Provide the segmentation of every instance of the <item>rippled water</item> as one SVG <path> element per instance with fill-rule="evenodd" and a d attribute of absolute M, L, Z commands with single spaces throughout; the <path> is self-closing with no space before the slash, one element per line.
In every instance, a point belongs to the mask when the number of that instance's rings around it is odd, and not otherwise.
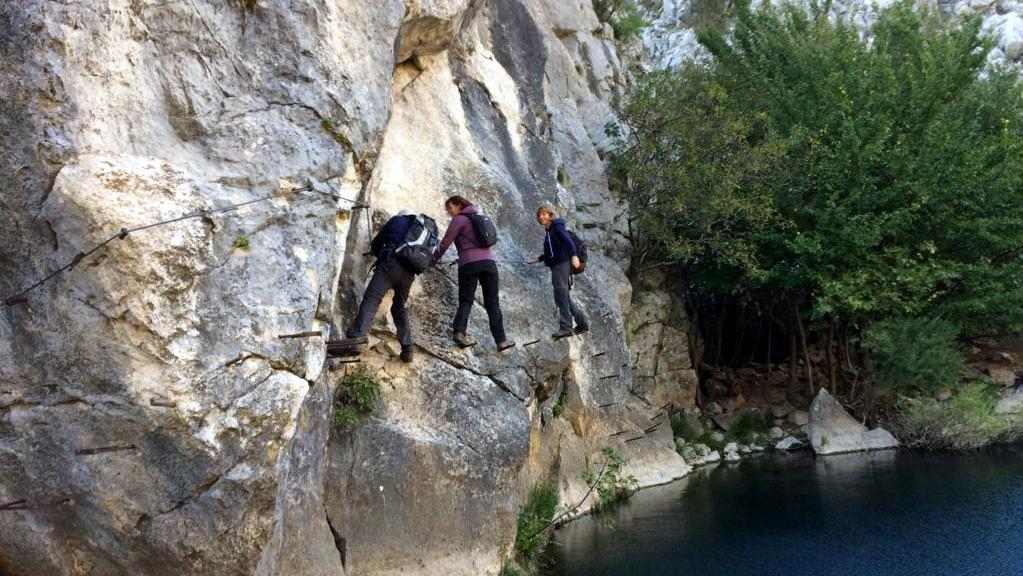
<path fill-rule="evenodd" d="M 601 518 L 586 517 L 559 530 L 548 554 L 545 576 L 965 576 L 1023 576 L 1023 447 L 1015 446 L 962 455 L 892 452 L 813 459 L 809 454 L 767 457 L 699 472 L 680 482 L 640 492 L 627 504 Z"/>

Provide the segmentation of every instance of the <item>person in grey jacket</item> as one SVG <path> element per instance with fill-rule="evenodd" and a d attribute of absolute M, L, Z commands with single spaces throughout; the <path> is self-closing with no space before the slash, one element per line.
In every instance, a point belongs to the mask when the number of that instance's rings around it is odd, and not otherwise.
<path fill-rule="evenodd" d="M 580 268 L 581 264 L 575 244 L 568 232 L 564 220 L 558 217 L 553 206 L 546 203 L 537 208 L 536 219 L 546 229 L 543 252 L 538 261 L 550 267 L 555 302 L 559 311 L 559 330 L 551 337 L 558 339 L 587 332 L 589 328 L 589 322 L 581 308 L 571 299 L 572 270 Z"/>

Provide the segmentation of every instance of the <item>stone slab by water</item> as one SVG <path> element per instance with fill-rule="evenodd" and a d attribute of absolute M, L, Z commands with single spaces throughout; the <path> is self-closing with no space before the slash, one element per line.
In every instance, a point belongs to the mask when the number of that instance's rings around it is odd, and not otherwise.
<path fill-rule="evenodd" d="M 809 454 L 769 457 L 705 471 L 679 482 L 637 494 L 630 503 L 609 515 L 613 528 L 600 518 L 587 517 L 560 529 L 549 553 L 545 576 L 806 576 L 826 574 L 830 576 L 1015 576 L 1023 574 L 1023 447 L 1017 446 L 964 455 L 888 452 L 813 458 Z"/>

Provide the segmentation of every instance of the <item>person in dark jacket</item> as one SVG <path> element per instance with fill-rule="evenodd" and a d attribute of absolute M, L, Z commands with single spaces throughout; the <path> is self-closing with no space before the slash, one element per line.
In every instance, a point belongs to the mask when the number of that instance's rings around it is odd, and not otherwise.
<path fill-rule="evenodd" d="M 453 323 L 453 340 L 462 348 L 476 344 L 466 334 L 470 314 L 478 285 L 482 286 L 484 306 L 488 315 L 490 330 L 499 351 L 514 347 L 515 343 L 506 337 L 499 297 L 499 276 L 494 253 L 492 248 L 481 246 L 469 215 L 478 213 L 478 208 L 464 198 L 456 195 L 446 199 L 445 209 L 452 219 L 434 255 L 434 261 L 438 262 L 453 243 L 458 253 L 459 304 Z"/>
<path fill-rule="evenodd" d="M 571 298 L 572 277 L 571 272 L 581 266 L 576 246 L 568 232 L 564 220 L 558 217 L 553 206 L 549 204 L 542 204 L 537 211 L 537 220 L 546 230 L 544 242 L 543 253 L 537 260 L 550 268 L 555 302 L 559 312 L 559 330 L 551 337 L 558 339 L 587 332 L 589 328 L 589 323 L 583 311 Z M 575 325 L 573 330 L 573 319 Z"/>
<path fill-rule="evenodd" d="M 388 291 L 394 290 L 391 308 L 391 315 L 395 325 L 401 347 L 400 359 L 405 363 L 412 362 L 414 355 L 410 324 L 406 308 L 406 304 L 415 275 L 401 264 L 395 252 L 404 242 L 415 215 L 400 213 L 388 220 L 384 226 L 371 242 L 371 252 L 376 259 L 373 275 L 365 291 L 356 317 L 346 332 L 346 339 L 331 343 L 330 350 L 341 350 L 343 356 L 347 352 L 356 352 L 368 342 L 367 334 L 382 300 Z"/>

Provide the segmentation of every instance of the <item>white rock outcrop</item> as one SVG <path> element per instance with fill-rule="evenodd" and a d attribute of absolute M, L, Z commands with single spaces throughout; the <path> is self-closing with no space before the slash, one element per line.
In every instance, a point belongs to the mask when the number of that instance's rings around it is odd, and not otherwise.
<path fill-rule="evenodd" d="M 811 405 L 808 432 L 810 443 L 815 453 L 821 455 L 890 449 L 899 447 L 899 441 L 882 427 L 870 430 L 853 418 L 827 390 L 822 388 Z"/>
<path fill-rule="evenodd" d="M 0 516 L 0 572 L 6 575 L 336 575 L 345 573 L 495 575 L 514 539 L 517 508 L 532 481 L 555 478 L 567 503 L 586 493 L 582 472 L 600 462 L 602 448 L 615 448 L 643 486 L 673 480 L 691 469 L 676 452 L 663 405 L 689 403 L 695 386 L 678 308 L 655 310 L 658 286 L 645 287 L 633 311 L 626 207 L 608 191 L 602 158 L 607 145 L 604 129 L 627 82 L 614 44 L 601 29 L 588 0 L 238 0 L 48 2 L 31 0 L 0 5 L 0 170 L 10 176 L 0 197 L 0 298 L 15 293 L 122 229 L 192 215 L 197 217 L 129 234 L 0 312 L 0 503 L 24 502 Z M 494 352 L 479 309 L 470 322 L 478 349 L 454 351 L 446 338 L 456 301 L 453 274 L 445 267 L 422 275 L 410 297 L 418 357 L 411 367 L 398 363 L 385 303 L 363 366 L 382 383 L 383 398 L 376 414 L 353 432 L 331 427 L 334 392 L 345 370 L 330 371 L 323 338 L 279 339 L 281 335 L 343 327 L 349 319 L 367 276 L 366 241 L 372 227 L 400 209 L 427 212 L 444 224 L 443 199 L 454 192 L 474 198 L 501 226 L 500 260 L 506 325 L 518 342 L 544 341 L 500 356 Z M 546 338 L 555 327 L 548 273 L 526 264 L 542 246 L 532 209 L 543 200 L 557 202 L 590 245 L 591 262 L 574 291 L 594 322 L 589 336 L 554 343 Z M 631 315 L 654 320 L 631 349 L 625 342 Z M 671 350 L 672 358 L 649 363 L 655 351 Z"/>

